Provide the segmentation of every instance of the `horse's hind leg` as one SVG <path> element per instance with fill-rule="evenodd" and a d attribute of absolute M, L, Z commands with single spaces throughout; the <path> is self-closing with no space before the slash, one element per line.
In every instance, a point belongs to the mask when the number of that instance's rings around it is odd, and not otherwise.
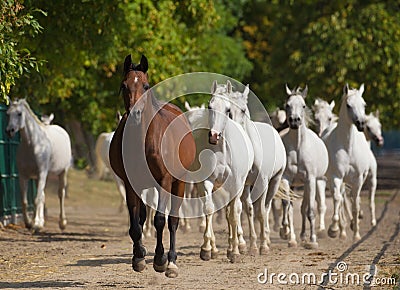
<path fill-rule="evenodd" d="M 116 185 L 121 198 L 121 201 L 119 211 L 122 212 L 126 206 L 126 198 L 125 187 L 123 181 L 115 174 L 113 174 Z"/>
<path fill-rule="evenodd" d="M 377 184 L 376 167 L 374 171 L 373 169 L 370 174 L 370 176 L 368 176 L 370 185 L 369 196 L 369 203 L 371 215 L 371 224 L 372 226 L 376 226 L 376 222 L 375 205 L 375 196 Z"/>
<path fill-rule="evenodd" d="M 27 198 L 28 184 L 29 179 L 24 177 L 20 175 L 19 180 L 21 194 L 22 202 L 22 210 L 24 221 L 26 228 L 30 228 L 32 227 L 32 223 L 31 219 L 28 214 L 27 210 L 28 202 Z"/>
<path fill-rule="evenodd" d="M 177 255 L 176 250 L 176 232 L 179 225 L 179 210 L 182 203 L 182 199 L 184 195 L 185 183 L 182 181 L 175 181 L 172 185 L 171 205 L 171 209 L 170 213 L 168 217 L 168 227 L 170 234 L 170 248 L 168 254 L 168 266 L 165 275 L 170 278 L 174 278 L 178 276 L 178 268 L 176 264 Z"/>
<path fill-rule="evenodd" d="M 67 183 L 67 170 L 66 170 L 60 174 L 58 178 L 59 178 L 58 194 L 59 200 L 60 209 L 59 224 L 59 229 L 64 230 L 67 224 L 67 221 L 65 211 L 64 202 L 66 193 Z"/>

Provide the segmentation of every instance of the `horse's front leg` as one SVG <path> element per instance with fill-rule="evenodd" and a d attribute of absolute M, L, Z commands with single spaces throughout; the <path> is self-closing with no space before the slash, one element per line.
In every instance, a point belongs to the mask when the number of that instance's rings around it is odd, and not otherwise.
<path fill-rule="evenodd" d="M 326 188 L 326 180 L 322 179 L 318 179 L 317 182 L 317 192 L 316 199 L 318 207 L 319 221 L 319 228 L 317 232 L 317 237 L 322 238 L 326 237 L 325 221 L 326 207 L 326 196 L 325 192 Z"/>
<path fill-rule="evenodd" d="M 230 244 L 229 247 L 231 250 L 230 254 L 228 251 L 228 259 L 232 262 L 236 262 L 238 259 L 240 255 L 239 248 L 238 229 L 238 225 L 241 213 L 241 204 L 240 195 L 238 195 L 234 197 L 234 198 L 228 205 L 230 208 L 227 215 L 228 217 L 228 223 L 230 226 L 231 233 L 229 241 Z"/>
<path fill-rule="evenodd" d="M 35 215 L 33 224 L 32 228 L 35 230 L 39 230 L 43 228 L 44 226 L 44 215 L 45 195 L 44 191 L 47 175 L 47 171 L 40 173 L 38 178 L 37 187 L 37 195 L 35 199 Z"/>
<path fill-rule="evenodd" d="M 370 175 L 368 176 L 370 185 L 369 196 L 369 204 L 371 215 L 371 224 L 372 226 L 376 226 L 376 222 L 375 205 L 375 196 L 377 184 L 377 175 L 376 168 L 372 168 L 374 169 L 370 169 Z"/>
<path fill-rule="evenodd" d="M 337 237 L 337 236 L 339 232 L 339 227 L 340 211 L 343 197 L 342 194 L 341 189 L 343 181 L 343 180 L 337 177 L 334 177 L 330 182 L 330 187 L 333 195 L 334 205 L 334 210 L 332 218 L 332 222 L 330 226 L 329 225 L 328 233 L 329 237 L 333 238 Z M 341 234 L 344 239 L 345 236 L 345 232 L 341 231 L 343 232 Z"/>
<path fill-rule="evenodd" d="M 289 218 L 290 198 L 290 188 L 288 179 L 284 178 L 282 178 L 282 190 L 283 190 L 286 197 L 286 199 L 282 199 L 282 226 L 280 229 L 280 237 L 285 240 L 289 239 L 290 230 L 289 225 Z"/>
<path fill-rule="evenodd" d="M 353 218 L 351 222 L 354 235 L 353 236 L 353 242 L 359 241 L 361 238 L 359 231 L 359 222 L 360 202 L 360 193 L 363 181 L 363 177 L 359 177 L 355 185 L 354 183 L 351 190 L 352 198 L 352 208 Z"/>
<path fill-rule="evenodd" d="M 139 272 L 143 271 L 146 267 L 145 257 L 146 253 L 146 249 L 142 244 L 142 227 L 140 223 L 141 207 L 141 201 L 139 197 L 130 186 L 129 182 L 127 182 L 128 186 L 126 186 L 126 192 L 128 212 L 129 212 L 130 224 L 129 234 L 133 242 L 133 251 L 132 264 L 133 270 Z"/>
<path fill-rule="evenodd" d="M 59 182 L 58 193 L 60 209 L 59 226 L 60 229 L 63 230 L 66 228 L 67 222 L 64 205 L 65 198 L 66 194 L 67 182 L 67 171 L 65 170 L 64 172 L 59 175 Z"/>
<path fill-rule="evenodd" d="M 314 177 L 310 177 L 308 181 L 306 182 L 306 186 L 305 191 L 307 190 L 308 191 L 307 198 L 306 203 L 307 201 L 307 212 L 306 212 L 308 220 L 310 224 L 310 242 L 305 244 L 305 247 L 310 249 L 314 249 L 318 248 L 317 237 L 315 230 L 315 215 L 314 210 L 316 195 L 316 178 Z"/>
<path fill-rule="evenodd" d="M 215 208 L 212 198 L 212 192 L 214 185 L 210 180 L 205 180 L 204 182 L 197 185 L 198 192 L 203 192 L 205 196 L 204 210 L 205 218 L 205 227 L 203 237 L 204 241 L 201 247 L 200 255 L 201 259 L 207 261 L 218 256 L 218 250 L 216 246 L 215 237 L 212 225 L 213 215 Z"/>
<path fill-rule="evenodd" d="M 24 221 L 26 228 L 30 229 L 32 226 L 32 221 L 28 214 L 28 208 L 27 210 L 28 204 L 27 194 L 28 190 L 28 185 L 29 179 L 20 175 L 19 178 L 20 189 L 21 193 L 22 205 L 22 210 Z"/>

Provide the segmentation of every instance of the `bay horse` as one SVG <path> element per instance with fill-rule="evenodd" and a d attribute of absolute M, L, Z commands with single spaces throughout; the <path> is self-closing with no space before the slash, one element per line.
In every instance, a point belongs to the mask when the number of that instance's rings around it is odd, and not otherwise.
<path fill-rule="evenodd" d="M 179 222 L 179 210 L 184 194 L 185 185 L 184 178 L 195 157 L 196 151 L 195 143 L 188 123 L 181 110 L 173 104 L 163 103 L 155 98 L 149 86 L 147 73 L 148 67 L 148 60 L 143 54 L 139 64 L 135 65 L 132 61 L 131 55 L 127 55 L 124 62 L 124 75 L 120 88 L 124 100 L 125 112 L 114 134 L 110 147 L 109 156 L 112 169 L 123 180 L 126 191 L 126 198 L 130 221 L 129 234 L 133 242 L 133 253 L 132 264 L 133 270 L 140 272 L 144 270 L 146 266 L 145 258 L 146 250 L 142 243 L 142 235 L 143 225 L 146 219 L 146 207 L 140 194 L 146 188 L 156 187 L 159 193 L 157 209 L 154 219 L 154 224 L 157 234 L 157 239 L 153 267 L 158 272 L 164 272 L 167 277 L 175 278 L 178 274 L 176 247 L 176 232 Z M 170 196 L 171 206 L 168 218 L 168 227 L 170 234 L 170 247 L 167 258 L 164 252 L 163 241 L 163 231 L 165 224 L 165 212 Z M 178 164 L 182 167 L 172 174 L 168 164 Z M 149 170 L 149 175 L 142 179 L 143 171 Z M 148 178 L 154 180 L 157 184 L 146 183 Z M 170 123 L 174 123 L 174 128 L 170 129 Z M 146 162 L 146 169 L 141 165 Z M 141 176 L 137 178 L 132 175 Z"/>

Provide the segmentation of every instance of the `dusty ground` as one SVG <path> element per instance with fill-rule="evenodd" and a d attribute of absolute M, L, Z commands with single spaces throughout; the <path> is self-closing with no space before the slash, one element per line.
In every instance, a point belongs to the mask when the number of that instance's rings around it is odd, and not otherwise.
<path fill-rule="evenodd" d="M 216 236 L 221 255 L 216 259 L 208 262 L 199 259 L 199 247 L 202 241 L 202 234 L 198 232 L 197 221 L 192 221 L 193 229 L 188 233 L 179 232 L 177 236 L 179 276 L 175 279 L 169 279 L 153 270 L 152 265 L 155 243 L 154 237 L 144 241 L 150 252 L 147 261 L 147 269 L 141 273 L 133 272 L 131 266 L 131 241 L 127 233 L 127 213 L 118 213 L 119 198 L 113 183 L 86 179 L 85 172 L 73 171 L 69 174 L 70 184 L 69 197 L 66 202 L 68 221 L 67 229 L 62 233 L 58 228 L 58 203 L 55 193 L 50 189 L 47 195 L 48 218 L 45 230 L 35 235 L 19 226 L 10 226 L 0 232 L 0 289 L 33 289 L 37 288 L 58 289 L 80 288 L 97 289 L 112 288 L 116 289 L 133 288 L 160 289 L 264 289 L 277 288 L 316 289 L 320 288 L 349 289 L 357 288 L 349 281 L 350 285 L 346 285 L 346 274 L 357 274 L 361 276 L 365 273 L 374 273 L 374 264 L 378 268 L 376 278 L 395 278 L 398 286 L 378 286 L 384 289 L 395 289 L 399 287 L 400 273 L 400 237 L 399 232 L 400 184 L 400 156 L 384 156 L 379 158 L 379 189 L 376 201 L 378 225 L 371 229 L 369 222 L 370 218 L 365 192 L 362 197 L 362 207 L 366 216 L 361 222 L 362 241 L 352 245 L 351 237 L 344 241 L 330 238 L 319 239 L 319 250 L 307 250 L 301 247 L 289 248 L 276 232 L 272 233 L 272 246 L 269 254 L 265 256 L 255 256 L 243 255 L 240 262 L 233 264 L 226 259 L 227 236 L 226 221 L 216 226 Z M 286 273 L 295 282 L 296 274 L 300 276 L 304 273 L 314 273 L 319 284 L 321 275 L 330 271 L 339 275 L 337 284 L 326 281 L 320 285 L 295 285 L 289 281 L 289 277 L 283 278 L 289 285 L 280 285 L 275 275 L 273 283 L 260 284 L 257 277 L 268 270 L 268 276 L 272 273 Z M 332 199 L 328 197 L 328 211 L 325 222 L 329 225 L 331 215 Z M 348 269 L 340 273 L 335 265 L 339 262 L 346 262 Z M 168 233 L 166 229 L 165 240 L 168 249 Z M 295 209 L 295 214 L 299 216 L 298 204 Z M 299 232 L 299 223 L 297 222 L 297 236 Z M 361 282 L 358 288 L 364 287 Z M 266 278 L 262 274 L 259 279 Z M 353 233 L 348 229 L 349 236 Z"/>

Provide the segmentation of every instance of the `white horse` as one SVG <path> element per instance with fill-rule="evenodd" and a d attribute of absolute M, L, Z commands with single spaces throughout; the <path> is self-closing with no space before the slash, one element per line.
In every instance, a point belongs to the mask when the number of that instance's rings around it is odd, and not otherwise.
<path fill-rule="evenodd" d="M 227 256 L 233 262 L 240 256 L 239 245 L 245 245 L 243 234 L 240 224 L 240 217 L 242 206 L 240 199 L 248 173 L 252 166 L 254 157 L 251 142 L 241 126 L 229 119 L 229 112 L 221 109 L 226 107 L 226 103 L 230 103 L 223 94 L 226 90 L 226 86 L 217 84 L 215 80 L 210 91 L 213 95 L 208 106 L 208 110 L 196 110 L 188 116 L 189 121 L 194 129 L 193 133 L 196 141 L 196 147 L 197 153 L 193 168 L 207 173 L 202 182 L 196 184 L 199 194 L 205 194 L 204 211 L 206 218 L 206 228 L 204 234 L 204 241 L 201 247 L 200 257 L 204 260 L 215 258 L 218 253 L 215 241 L 215 237 L 212 226 L 212 218 L 215 210 L 226 206 L 226 216 L 228 223 L 229 234 Z M 205 156 L 211 152 L 213 156 Z"/>
<path fill-rule="evenodd" d="M 356 241 L 361 238 L 359 230 L 360 192 L 363 184 L 368 173 L 370 160 L 369 156 L 370 149 L 363 132 L 366 120 L 365 111 L 365 102 L 362 96 L 364 89 L 363 83 L 359 89 L 350 89 L 347 83 L 343 90 L 342 101 L 339 114 L 339 119 L 337 125 L 325 139 L 329 154 L 329 165 L 327 173 L 328 180 L 334 200 L 334 211 L 331 224 L 328 231 L 329 236 L 333 238 L 337 236 L 339 231 L 341 238 L 346 238 L 345 223 L 344 219 L 341 215 L 341 208 L 344 192 L 342 186 L 344 182 L 351 187 L 352 209 L 353 217 L 352 224 L 352 228 L 354 232 L 353 240 Z"/>
<path fill-rule="evenodd" d="M 324 183 L 324 176 L 328 166 L 328 152 L 322 140 L 311 130 L 306 125 L 306 108 L 305 99 L 308 90 L 307 86 L 302 92 L 300 89 L 295 90 L 291 90 L 286 86 L 286 91 L 288 95 L 286 102 L 286 110 L 287 120 L 289 127 L 289 132 L 282 137 L 286 149 L 287 157 L 287 165 L 282 179 L 288 192 L 290 186 L 296 185 L 299 183 L 304 184 L 304 194 L 301 207 L 302 221 L 302 227 L 300 236 L 302 241 L 306 242 L 306 218 L 308 218 L 310 225 L 310 242 L 303 245 L 308 248 L 314 248 L 318 247 L 317 238 L 315 231 L 315 222 L 314 209 L 317 187 L 317 183 Z M 293 223 L 293 209 L 291 203 L 283 200 L 283 216 L 281 232 L 281 237 L 286 238 L 289 236 L 289 246 L 297 246 Z M 323 196 L 323 203 L 325 201 Z"/>
<path fill-rule="evenodd" d="M 250 118 L 250 113 L 247 104 L 248 102 L 249 86 L 246 86 L 243 93 L 239 92 L 233 92 L 231 84 L 228 80 L 226 96 L 230 102 L 221 103 L 226 105 L 223 111 L 230 110 L 232 120 L 240 124 L 249 137 L 251 141 L 254 152 L 254 160 L 252 168 L 247 177 L 242 198 L 248 218 L 250 230 L 250 253 L 254 254 L 258 251 L 257 246 L 257 238 L 254 223 L 254 215 L 260 223 L 260 254 L 265 254 L 269 248 L 270 240 L 269 236 L 270 232 L 268 217 L 272 200 L 278 190 L 281 180 L 281 178 L 286 166 L 286 152 L 281 138 L 276 130 L 269 124 L 258 122 L 253 122 Z"/>
<path fill-rule="evenodd" d="M 6 130 L 8 135 L 12 138 L 19 130 L 21 135 L 21 141 L 18 146 L 16 160 L 19 174 L 19 178 L 22 200 L 22 206 L 24 221 L 27 228 L 31 228 L 35 230 L 39 230 L 43 228 L 45 223 L 44 216 L 45 195 L 44 190 L 48 174 L 53 174 L 58 176 L 59 180 L 58 194 L 60 203 L 60 214 L 59 225 L 60 229 L 65 229 L 67 222 L 64 207 L 64 201 L 67 183 L 67 173 L 71 163 L 71 145 L 68 133 L 62 127 L 55 125 L 44 125 L 33 113 L 25 99 L 17 101 L 11 102 L 7 113 L 9 117 L 9 122 Z M 31 177 L 37 179 L 37 195 L 35 201 L 35 213 L 33 223 L 27 212 L 27 198 L 28 182 Z"/>
<path fill-rule="evenodd" d="M 273 127 L 276 129 L 280 128 L 281 126 L 285 124 L 286 120 L 286 114 L 285 110 L 279 109 L 281 108 L 276 108 L 273 112 L 268 115 L 270 115 L 270 119 Z"/>
<path fill-rule="evenodd" d="M 338 117 L 333 113 L 333 109 L 335 105 L 335 101 L 334 100 L 330 103 L 324 100 L 317 98 L 314 102 L 314 104 L 312 108 L 314 112 L 315 125 L 317 134 L 322 138 L 325 135 L 330 133 L 337 124 Z"/>
<path fill-rule="evenodd" d="M 98 178 L 101 179 L 105 178 L 106 173 L 109 172 L 111 173 L 116 183 L 117 188 L 121 198 L 121 201 L 119 209 L 121 213 L 126 206 L 126 197 L 125 188 L 123 182 L 114 172 L 111 167 L 109 157 L 109 150 L 110 146 L 114 133 L 114 131 L 110 132 L 104 132 L 99 135 L 96 141 L 95 149 L 96 161 L 96 170 Z M 121 116 L 118 112 L 117 117 L 119 123 Z"/>

